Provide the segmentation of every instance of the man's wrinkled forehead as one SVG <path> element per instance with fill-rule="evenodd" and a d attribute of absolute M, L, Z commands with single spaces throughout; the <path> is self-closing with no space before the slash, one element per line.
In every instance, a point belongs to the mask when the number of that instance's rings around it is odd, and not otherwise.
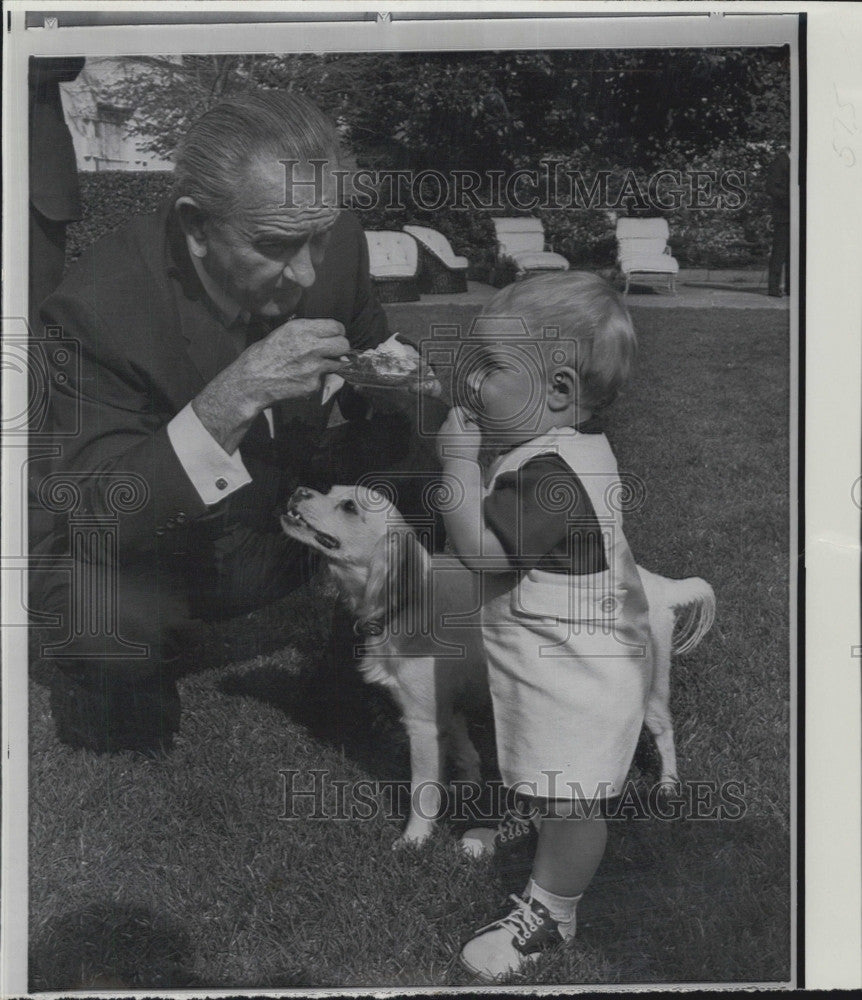
<path fill-rule="evenodd" d="M 330 224 L 337 217 L 339 209 L 339 187 L 332 171 L 337 168 L 337 164 L 323 157 L 313 163 L 298 161 L 279 160 L 274 157 L 262 157 L 250 165 L 240 193 L 240 209 L 246 213 L 271 215 L 278 213 L 300 224 L 313 226 Z"/>

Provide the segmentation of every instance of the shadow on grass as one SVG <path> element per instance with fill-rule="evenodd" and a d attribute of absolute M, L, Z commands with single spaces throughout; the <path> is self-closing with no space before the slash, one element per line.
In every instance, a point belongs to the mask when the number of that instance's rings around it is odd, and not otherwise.
<path fill-rule="evenodd" d="M 30 990 L 103 990 L 157 988 L 171 989 L 194 987 L 202 984 L 190 968 L 193 951 L 188 935 L 174 922 L 142 906 L 104 902 L 93 902 L 79 910 L 68 911 L 50 919 L 30 946 Z"/>
<path fill-rule="evenodd" d="M 337 748 L 374 777 L 387 780 L 395 774 L 408 777 L 410 765 L 406 737 L 400 722 L 397 706 L 385 690 L 365 683 L 355 668 L 347 667 L 333 673 L 326 670 L 305 669 L 296 676 L 275 665 L 269 664 L 229 675 L 218 682 L 217 689 L 229 696 L 250 697 L 275 708 L 296 724 L 308 729 L 311 735 L 323 743 Z"/>
<path fill-rule="evenodd" d="M 49 921 L 38 938 L 30 944 L 30 991 L 72 991 L 169 990 L 174 989 L 231 988 L 231 983 L 215 983 L 190 969 L 197 947 L 192 945 L 190 936 L 175 922 L 142 906 L 99 902 L 92 903 L 77 911 L 68 911 Z M 296 969 L 249 986 L 272 988 L 306 987 L 317 984 L 315 973 Z"/>
<path fill-rule="evenodd" d="M 411 767 L 408 738 L 397 706 L 387 689 L 364 682 L 356 664 L 349 663 L 335 669 L 324 664 L 317 669 L 307 668 L 296 677 L 274 663 L 252 668 L 222 678 L 217 685 L 218 690 L 229 696 L 253 698 L 276 709 L 293 723 L 306 729 L 324 747 L 334 748 L 371 779 L 383 782 L 398 781 L 397 811 L 405 819 L 408 813 Z M 477 703 L 465 707 L 470 735 L 480 755 L 484 782 L 499 781 L 491 706 L 477 698 Z M 491 808 L 488 788 L 484 788 L 476 808 L 487 811 Z M 466 821 L 454 821 L 457 831 L 467 827 Z M 458 778 L 450 767 L 447 778 Z"/>

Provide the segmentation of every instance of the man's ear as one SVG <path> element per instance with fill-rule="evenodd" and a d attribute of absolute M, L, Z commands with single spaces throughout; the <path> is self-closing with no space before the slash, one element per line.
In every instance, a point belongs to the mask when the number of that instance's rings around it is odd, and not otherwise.
<path fill-rule="evenodd" d="M 574 369 L 568 366 L 563 366 L 553 370 L 548 387 L 548 406 L 553 411 L 559 411 L 578 404 L 578 397 L 580 393 L 580 385 L 578 377 Z"/>
<path fill-rule="evenodd" d="M 207 252 L 207 239 L 205 222 L 206 218 L 205 214 L 190 196 L 182 196 L 175 203 L 175 208 L 182 230 L 190 240 L 191 251 L 196 257 L 201 258 L 205 257 Z"/>

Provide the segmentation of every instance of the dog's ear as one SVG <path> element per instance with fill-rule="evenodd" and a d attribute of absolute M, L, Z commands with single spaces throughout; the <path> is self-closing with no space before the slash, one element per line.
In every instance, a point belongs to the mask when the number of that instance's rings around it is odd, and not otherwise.
<path fill-rule="evenodd" d="M 357 613 L 360 623 L 380 623 L 387 632 L 396 629 L 414 634 L 424 627 L 429 616 L 430 587 L 429 556 L 412 529 L 403 523 L 399 525 L 391 525 L 376 547 L 370 565 L 368 579 L 362 601 Z"/>
<path fill-rule="evenodd" d="M 369 571 L 365 589 L 356 611 L 358 623 L 363 624 L 369 622 L 383 621 L 386 616 L 386 607 L 388 591 L 387 581 L 389 576 L 389 564 L 391 548 L 389 541 L 389 533 L 379 539 L 374 549 L 369 567 Z"/>

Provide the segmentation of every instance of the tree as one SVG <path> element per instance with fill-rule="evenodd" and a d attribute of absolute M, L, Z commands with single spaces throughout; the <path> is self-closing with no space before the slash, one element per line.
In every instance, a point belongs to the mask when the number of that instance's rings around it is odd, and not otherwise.
<path fill-rule="evenodd" d="M 139 56 L 128 59 L 126 75 L 103 94 L 114 105 L 132 109 L 127 125 L 129 133 L 138 137 L 143 148 L 166 158 L 170 157 L 179 139 L 197 117 L 228 94 L 240 92 L 255 85 L 255 56 L 183 56 L 179 58 L 155 56 Z"/>
<path fill-rule="evenodd" d="M 786 141 L 789 129 L 789 55 L 787 49 L 578 50 L 479 52 L 305 54 L 246 56 L 187 56 L 178 61 L 160 57 L 136 58 L 134 71 L 114 89 L 112 102 L 135 109 L 129 127 L 153 152 L 168 156 L 190 121 L 222 97 L 254 87 L 295 90 L 311 96 L 337 122 L 344 141 L 362 165 L 380 168 L 506 170 L 556 152 L 567 155 L 586 148 L 595 163 L 625 163 L 632 168 L 651 169 L 666 165 L 668 149 L 684 150 L 689 158 L 704 154 L 721 144 L 736 146 L 747 142 Z"/>

